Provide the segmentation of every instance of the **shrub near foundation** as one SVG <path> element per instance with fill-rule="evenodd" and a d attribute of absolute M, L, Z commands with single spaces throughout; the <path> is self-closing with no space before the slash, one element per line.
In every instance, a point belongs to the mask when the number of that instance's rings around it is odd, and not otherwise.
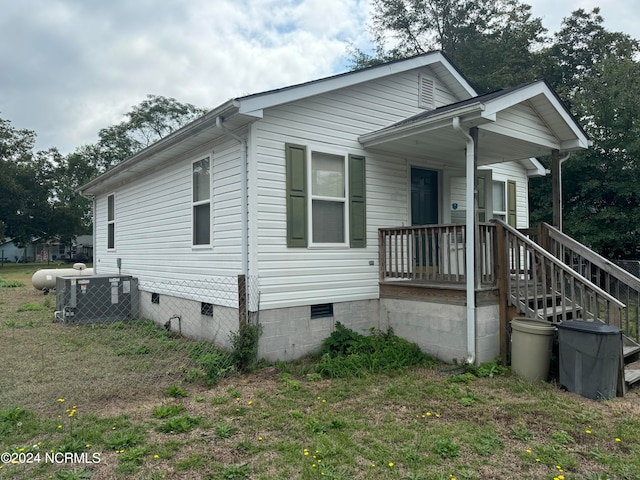
<path fill-rule="evenodd" d="M 337 322 L 335 331 L 323 342 L 321 356 L 315 367 L 315 372 L 330 378 L 336 378 L 354 376 L 362 376 L 374 373 L 396 371 L 419 365 L 434 365 L 437 361 L 432 357 L 422 352 L 417 345 L 394 335 L 393 331 L 390 327 L 384 332 L 372 329 L 371 335 L 365 336 L 354 331 Z"/>

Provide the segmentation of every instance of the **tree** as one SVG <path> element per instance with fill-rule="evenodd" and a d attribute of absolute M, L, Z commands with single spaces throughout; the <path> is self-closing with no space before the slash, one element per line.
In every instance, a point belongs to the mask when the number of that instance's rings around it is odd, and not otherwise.
<path fill-rule="evenodd" d="M 564 19 L 560 30 L 555 34 L 553 43 L 544 53 L 545 60 L 542 69 L 544 77 L 559 93 L 572 106 L 573 99 L 580 91 L 584 91 L 585 83 L 593 74 L 598 72 L 598 65 L 610 59 L 631 60 L 639 53 L 638 41 L 621 32 L 610 32 L 603 27 L 603 20 L 599 8 L 594 8 L 590 13 L 580 8 Z"/>
<path fill-rule="evenodd" d="M 531 17 L 531 7 L 516 0 L 374 0 L 374 8 L 372 30 L 376 51 L 375 55 L 368 55 L 358 50 L 352 52 L 352 67 L 358 68 L 389 60 L 423 53 L 433 50 L 443 50 L 464 73 L 479 93 L 483 93 L 532 80 L 537 78 L 537 47 L 546 41 L 545 32 L 540 19 Z"/>
<path fill-rule="evenodd" d="M 604 255 L 613 258 L 640 258 L 640 238 L 637 226 L 640 221 L 640 198 L 637 187 L 640 176 L 640 133 L 637 119 L 640 118 L 640 66 L 635 59 L 640 51 L 636 40 L 621 32 L 609 32 L 602 25 L 603 20 L 597 8 L 588 13 L 580 9 L 564 20 L 561 29 L 555 36 L 555 42 L 546 52 L 546 65 L 543 69 L 550 81 L 563 97 L 586 130 L 594 145 L 586 151 L 575 153 L 563 166 L 564 231 Z M 530 207 L 532 223 L 551 220 L 550 178 L 544 177 L 530 181 Z"/>
<path fill-rule="evenodd" d="M 125 114 L 125 120 L 115 125 L 99 130 L 99 140 L 95 145 L 83 147 L 76 152 L 85 157 L 101 172 L 117 164 L 175 131 L 208 111 L 188 103 L 182 103 L 173 98 L 154 95 L 149 95 L 140 104 L 133 106 L 131 111 Z"/>

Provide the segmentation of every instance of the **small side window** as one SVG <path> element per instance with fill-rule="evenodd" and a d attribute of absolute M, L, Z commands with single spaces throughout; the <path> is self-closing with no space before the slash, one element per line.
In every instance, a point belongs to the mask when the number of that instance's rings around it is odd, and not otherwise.
<path fill-rule="evenodd" d="M 107 197 L 107 249 L 111 250 L 115 249 L 115 194 L 112 194 Z"/>
<path fill-rule="evenodd" d="M 160 294 L 156 293 L 152 293 L 151 296 L 151 303 L 154 304 L 159 304 L 160 302 Z"/>

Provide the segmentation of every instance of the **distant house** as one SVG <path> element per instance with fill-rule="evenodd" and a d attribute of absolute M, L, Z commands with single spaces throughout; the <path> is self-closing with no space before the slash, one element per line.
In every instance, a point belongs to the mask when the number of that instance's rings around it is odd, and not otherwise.
<path fill-rule="evenodd" d="M 144 291 L 144 279 L 165 282 L 245 275 L 260 286 L 261 356 L 270 359 L 299 357 L 316 349 L 338 321 L 358 331 L 388 327 L 444 360 L 488 361 L 500 353 L 500 303 L 495 224 L 486 223 L 495 218 L 518 230 L 528 228 L 528 178 L 546 174 L 536 157 L 588 148 L 586 135 L 548 84 L 542 81 L 479 96 L 443 53 L 433 52 L 403 60 L 231 100 L 123 162 L 82 187 L 81 194 L 93 197 L 95 217 L 95 267 L 97 274 L 129 274 L 140 278 L 142 311 L 153 318 L 152 291 Z M 209 317 L 182 318 L 182 322 L 210 322 Z M 169 287 L 162 294 L 180 297 L 179 290 Z"/>
<path fill-rule="evenodd" d="M 93 235 L 82 235 L 77 237 L 71 245 L 63 243 L 56 239 L 44 241 L 39 239 L 34 239 L 27 245 L 18 247 L 13 239 L 6 239 L 4 243 L 0 244 L 0 257 L 4 258 L 6 262 L 56 262 L 71 261 L 74 259 L 81 259 L 85 261 L 91 261 L 93 256 Z"/>

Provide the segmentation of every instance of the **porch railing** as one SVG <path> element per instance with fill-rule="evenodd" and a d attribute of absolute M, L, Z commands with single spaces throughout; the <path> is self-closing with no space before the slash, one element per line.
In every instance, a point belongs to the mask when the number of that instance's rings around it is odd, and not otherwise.
<path fill-rule="evenodd" d="M 379 251 L 380 281 L 403 280 L 451 284 L 464 284 L 466 280 L 466 227 L 462 225 L 425 225 L 420 226 L 389 228 L 379 229 Z M 476 241 L 477 260 L 476 271 L 477 286 L 492 286 L 496 285 L 495 254 L 495 226 L 488 224 L 480 224 Z"/>
<path fill-rule="evenodd" d="M 621 327 L 621 311 L 626 305 L 573 269 L 559 258 L 549 252 L 519 231 L 498 220 L 493 220 L 498 227 L 497 234 L 500 255 L 499 262 L 506 266 L 501 273 L 503 288 L 508 298 L 508 303 L 527 316 L 558 322 L 573 319 L 598 320 Z"/>
<path fill-rule="evenodd" d="M 621 309 L 621 327 L 625 335 L 640 343 L 640 279 L 591 250 L 587 247 L 548 224 L 542 224 L 537 234 L 539 243 L 550 253 L 568 265 L 575 271 L 626 305 Z"/>

